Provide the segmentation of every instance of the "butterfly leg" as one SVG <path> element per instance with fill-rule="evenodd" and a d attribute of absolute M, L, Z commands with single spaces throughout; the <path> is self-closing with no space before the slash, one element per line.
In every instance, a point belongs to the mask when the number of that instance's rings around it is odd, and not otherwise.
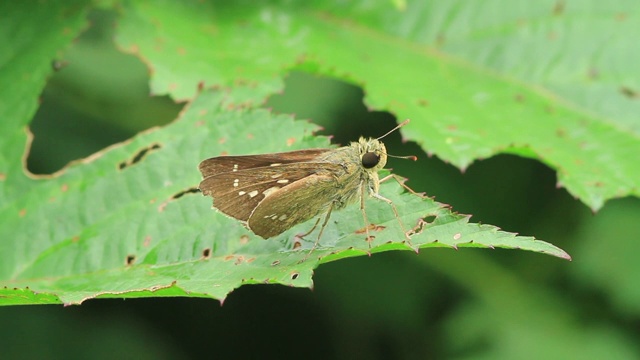
<path fill-rule="evenodd" d="M 326 226 L 328 223 L 333 207 L 334 203 L 331 203 L 326 214 L 318 235 L 316 240 L 313 246 L 306 256 L 304 258 L 302 261 L 305 261 L 317 247 L 320 241 L 322 235 Z M 319 217 L 314 226 L 310 231 L 303 235 L 307 235 L 311 233 L 317 226 L 320 220 L 320 218 Z"/>
<path fill-rule="evenodd" d="M 320 218 L 318 218 L 313 226 L 310 230 L 303 234 L 297 235 L 296 234 L 296 238 L 304 239 L 304 237 L 305 237 L 312 233 L 316 228 L 320 221 Z"/>
<path fill-rule="evenodd" d="M 370 195 L 375 198 L 384 201 L 390 205 L 399 224 L 402 230 L 408 245 L 418 253 L 419 248 L 414 248 L 409 235 L 403 223 L 400 218 L 399 214 L 395 205 L 391 200 L 384 197 L 379 194 L 372 191 Z M 404 184 L 398 176 L 394 174 L 390 174 L 380 180 L 380 184 L 381 183 L 388 180 L 392 178 L 396 180 L 402 187 L 406 189 L 413 194 L 419 195 L 410 188 Z"/>
<path fill-rule="evenodd" d="M 368 244 L 368 255 L 371 256 L 371 244 L 375 237 L 371 236 L 369 232 L 370 225 L 366 214 L 365 203 L 365 191 L 366 185 L 363 181 L 360 186 L 360 207 L 363 217 L 365 229 L 366 236 L 366 240 Z"/>

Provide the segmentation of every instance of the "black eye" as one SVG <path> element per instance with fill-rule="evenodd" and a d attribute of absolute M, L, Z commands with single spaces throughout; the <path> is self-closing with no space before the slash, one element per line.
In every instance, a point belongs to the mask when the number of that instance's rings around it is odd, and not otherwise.
<path fill-rule="evenodd" d="M 373 152 L 366 152 L 362 157 L 361 161 L 364 168 L 369 169 L 374 167 L 378 164 L 380 160 L 380 156 Z"/>

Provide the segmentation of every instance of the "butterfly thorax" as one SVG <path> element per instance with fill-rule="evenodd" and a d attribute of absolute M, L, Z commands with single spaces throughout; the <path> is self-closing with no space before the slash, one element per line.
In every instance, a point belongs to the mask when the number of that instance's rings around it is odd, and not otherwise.
<path fill-rule="evenodd" d="M 356 142 L 351 142 L 349 146 L 342 147 L 326 154 L 322 155 L 319 160 L 341 165 L 345 170 L 340 174 L 336 174 L 336 186 L 339 188 L 334 200 L 335 208 L 342 208 L 358 199 L 364 185 L 366 193 L 378 193 L 379 184 L 377 172 L 385 166 L 387 160 L 386 149 L 383 143 L 376 139 L 362 137 Z"/>

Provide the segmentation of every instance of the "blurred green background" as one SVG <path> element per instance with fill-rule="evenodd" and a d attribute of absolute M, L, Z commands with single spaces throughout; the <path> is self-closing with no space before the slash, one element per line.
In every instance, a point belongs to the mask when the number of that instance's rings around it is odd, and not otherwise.
<path fill-rule="evenodd" d="M 573 263 L 531 252 L 473 249 L 428 249 L 419 254 L 390 252 L 325 264 L 316 270 L 314 291 L 269 285 L 245 286 L 233 292 L 223 304 L 203 299 L 92 300 L 74 307 L 0 307 L 0 347 L 3 358 L 190 358 L 206 356 L 242 358 L 429 358 L 640 359 L 640 291 L 638 254 L 640 250 L 640 200 L 632 198 L 611 201 L 597 214 L 556 186 L 555 171 L 534 160 L 502 155 L 474 163 L 465 173 L 426 154 L 415 143 L 404 143 L 398 131 L 384 140 L 390 153 L 397 155 L 418 155 L 418 163 L 391 158 L 388 165 L 397 174 L 410 178 L 408 185 L 452 206 L 455 211 L 473 215 L 472 221 L 496 225 L 505 230 L 535 236 L 563 248 L 573 256 Z M 31 173 L 50 174 L 109 145 L 123 141 L 145 129 L 173 121 L 184 104 L 175 104 L 169 98 L 149 96 L 147 69 L 137 57 L 120 53 L 112 44 L 113 13 L 97 11 L 91 15 L 92 26 L 65 54 L 42 96 L 41 108 L 32 123 L 34 139 L 27 161 Z M 362 89 L 341 82 L 292 71 L 286 80 L 285 93 L 272 97 L 265 106 L 324 126 L 320 134 L 333 136 L 334 143 L 343 145 L 362 136 L 381 136 L 398 122 L 390 113 L 368 111 L 362 102 Z"/>

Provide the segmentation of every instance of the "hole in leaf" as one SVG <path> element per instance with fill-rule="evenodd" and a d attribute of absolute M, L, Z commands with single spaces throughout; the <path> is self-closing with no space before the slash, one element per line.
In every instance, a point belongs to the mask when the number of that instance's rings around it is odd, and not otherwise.
<path fill-rule="evenodd" d="M 205 259 L 209 259 L 211 256 L 211 249 L 209 248 L 205 248 L 202 252 L 202 257 Z"/>
<path fill-rule="evenodd" d="M 136 258 L 135 255 L 127 255 L 126 260 L 126 265 L 129 266 L 133 265 L 135 261 Z"/>
<path fill-rule="evenodd" d="M 295 272 L 291 274 L 291 278 L 292 280 L 296 280 L 299 276 L 299 273 L 297 272 Z"/>
<path fill-rule="evenodd" d="M 276 266 L 280 264 L 280 260 L 276 260 L 272 262 L 271 265 L 272 266 Z"/>
<path fill-rule="evenodd" d="M 126 161 L 121 162 L 118 166 L 119 169 L 122 170 L 139 162 L 147 155 L 153 151 L 161 148 L 161 146 L 157 143 L 155 143 L 150 146 L 142 149 L 137 152 L 132 158 Z"/>
<path fill-rule="evenodd" d="M 173 195 L 170 199 L 173 200 L 177 199 L 187 194 L 200 192 L 200 190 L 196 187 L 191 187 L 191 188 L 184 190 Z"/>
<path fill-rule="evenodd" d="M 52 69 L 61 71 L 53 71 L 42 93 L 41 104 L 30 125 L 33 138 L 24 167 L 34 174 L 51 174 L 61 169 L 72 160 L 83 158 L 100 151 L 110 145 L 127 140 L 136 134 L 151 127 L 165 125 L 175 118 L 183 106 L 173 102 L 169 96 L 149 96 L 149 70 L 137 56 L 119 51 L 112 41 L 117 13 L 112 11 L 99 10 L 89 13 L 89 28 L 73 43 L 64 56 L 55 59 L 51 64 Z M 91 63 L 101 66 L 84 66 Z"/>
<path fill-rule="evenodd" d="M 430 224 L 434 222 L 437 218 L 435 215 L 429 215 L 431 216 L 427 216 L 421 220 L 425 221 L 423 222 Z"/>
<path fill-rule="evenodd" d="M 192 187 L 185 190 L 179 192 L 173 195 L 167 200 L 162 203 L 158 206 L 158 212 L 163 212 L 166 207 L 170 202 L 180 198 L 181 197 L 187 194 L 200 192 L 200 190 L 196 187 Z"/>

